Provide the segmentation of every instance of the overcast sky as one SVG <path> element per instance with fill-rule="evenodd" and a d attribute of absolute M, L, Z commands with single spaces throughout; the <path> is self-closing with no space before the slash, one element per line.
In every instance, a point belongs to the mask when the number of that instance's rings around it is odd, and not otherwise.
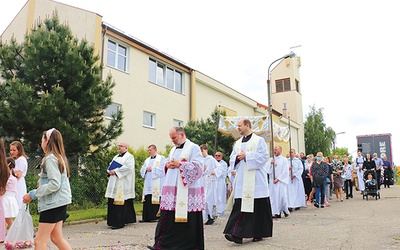
<path fill-rule="evenodd" d="M 400 18 L 397 1 L 347 1 L 320 1 L 276 0 L 266 1 L 206 0 L 198 1 L 176 0 L 155 0 L 151 1 L 125 0 L 104 1 L 98 0 L 59 0 L 61 2 L 97 13 L 103 16 L 104 21 L 133 36 L 182 61 L 191 67 L 239 91 L 260 103 L 267 105 L 267 71 L 270 63 L 293 50 L 301 59 L 300 78 L 304 116 L 308 114 L 313 104 L 317 109 L 322 108 L 326 125 L 338 133 L 346 132 L 337 136 L 337 147 L 348 147 L 350 154 L 357 149 L 356 136 L 367 134 L 392 133 L 393 161 L 400 159 L 399 129 L 400 123 L 397 100 L 399 79 L 400 37 L 398 33 Z M 15 0 L 0 4 L 0 34 L 26 2 L 26 0 Z"/>

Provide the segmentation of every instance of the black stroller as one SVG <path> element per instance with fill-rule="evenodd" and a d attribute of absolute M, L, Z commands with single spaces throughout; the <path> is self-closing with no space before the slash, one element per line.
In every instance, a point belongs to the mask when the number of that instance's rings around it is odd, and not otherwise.
<path fill-rule="evenodd" d="M 376 171 L 372 170 L 367 170 L 364 174 L 364 181 L 365 189 L 363 193 L 363 199 L 369 200 L 368 199 L 368 197 L 371 196 L 377 200 L 380 199 L 380 191 L 378 185 L 377 179 L 377 175 Z M 372 180 L 368 180 L 368 175 L 371 174 L 373 179 Z"/>

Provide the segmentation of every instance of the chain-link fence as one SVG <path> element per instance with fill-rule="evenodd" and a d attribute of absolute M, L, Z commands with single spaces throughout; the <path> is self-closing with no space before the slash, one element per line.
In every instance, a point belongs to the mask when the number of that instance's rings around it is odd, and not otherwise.
<path fill-rule="evenodd" d="M 68 160 L 70 171 L 70 180 L 73 202 L 70 206 L 77 209 L 92 207 L 98 207 L 106 205 L 106 199 L 104 196 L 107 183 L 107 178 L 103 167 L 96 167 L 93 161 L 86 161 L 83 157 L 73 156 L 69 156 Z M 27 187 L 28 191 L 35 188 L 38 180 L 39 179 L 40 167 L 43 155 L 33 155 L 28 155 L 28 171 L 26 177 Z"/>
<path fill-rule="evenodd" d="M 93 157 L 68 156 L 68 160 L 70 172 L 70 182 L 72 194 L 72 203 L 69 207 L 69 209 L 82 209 L 95 207 L 102 208 L 106 206 L 107 199 L 105 197 L 105 193 L 108 180 L 106 171 L 109 163 L 113 157 L 117 152 L 115 148 Z M 136 201 L 140 202 L 141 200 L 144 180 L 140 175 L 140 169 L 148 155 L 148 151 L 144 148 L 129 151 L 134 155 L 135 161 L 135 166 L 136 178 L 134 183 L 136 192 Z M 25 178 L 26 180 L 28 191 L 35 188 L 39 178 L 38 176 L 43 155 L 28 154 L 28 172 Z M 32 203 L 33 207 L 35 207 L 35 202 Z M 31 211 L 35 211 L 35 209 L 31 209 Z"/>

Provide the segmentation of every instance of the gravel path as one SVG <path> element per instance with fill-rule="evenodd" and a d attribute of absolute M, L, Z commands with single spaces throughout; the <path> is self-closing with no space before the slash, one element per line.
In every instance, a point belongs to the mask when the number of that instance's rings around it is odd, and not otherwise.
<path fill-rule="evenodd" d="M 393 186 L 389 189 L 381 188 L 381 199 L 364 200 L 359 192 L 355 192 L 353 199 L 338 202 L 334 199 L 331 206 L 323 208 L 306 207 L 294 212 L 287 218 L 274 220 L 274 237 L 254 243 L 249 239 L 245 239 L 243 244 L 239 245 L 227 241 L 222 234 L 228 215 L 221 216 L 213 225 L 205 226 L 205 243 L 206 249 L 315 249 L 400 249 L 400 226 L 399 222 L 400 210 L 400 186 Z M 156 223 L 136 223 L 119 230 L 112 230 L 107 227 L 105 221 L 99 221 L 64 226 L 63 230 L 64 234 L 74 249 L 100 250 L 121 249 L 147 249 L 146 245 L 152 245 Z M 49 249 L 57 249 L 51 242 Z"/>

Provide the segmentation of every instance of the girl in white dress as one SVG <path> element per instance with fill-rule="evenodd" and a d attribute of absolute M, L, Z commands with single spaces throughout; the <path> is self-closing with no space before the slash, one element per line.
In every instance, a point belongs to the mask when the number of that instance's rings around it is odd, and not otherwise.
<path fill-rule="evenodd" d="M 13 170 L 15 167 L 15 160 L 10 157 L 8 158 L 7 159 L 7 163 L 10 170 L 10 174 L 6 187 L 6 191 L 3 196 L 3 205 L 5 217 L 5 220 L 8 226 L 9 228 L 13 222 L 13 217 L 14 219 L 17 215 L 19 211 L 19 207 L 16 199 L 17 183 L 17 179 L 15 175 Z"/>
<path fill-rule="evenodd" d="M 15 166 L 14 171 L 15 175 L 17 178 L 17 186 L 16 197 L 19 208 L 25 208 L 25 206 L 22 201 L 22 197 L 27 193 L 27 189 L 26 184 L 25 177 L 27 173 L 28 168 L 27 157 L 24 151 L 23 145 L 18 141 L 13 141 L 10 145 L 10 155 L 15 161 Z"/>

